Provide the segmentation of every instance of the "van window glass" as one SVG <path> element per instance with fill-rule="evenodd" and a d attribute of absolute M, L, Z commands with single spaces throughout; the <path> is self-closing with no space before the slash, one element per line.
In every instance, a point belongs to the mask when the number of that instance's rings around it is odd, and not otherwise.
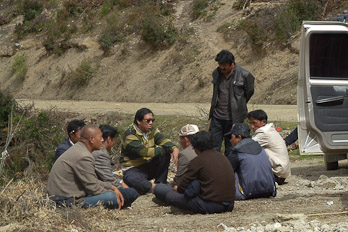
<path fill-rule="evenodd" d="M 320 78 L 319 79 L 325 78 L 334 79 L 348 79 L 348 33 L 313 33 L 310 37 L 310 75 L 312 79 Z"/>

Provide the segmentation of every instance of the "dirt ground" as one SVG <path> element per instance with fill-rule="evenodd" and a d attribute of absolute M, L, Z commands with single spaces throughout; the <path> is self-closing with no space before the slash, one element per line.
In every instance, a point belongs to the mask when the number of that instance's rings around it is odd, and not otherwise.
<path fill-rule="evenodd" d="M 118 211 L 107 211 L 108 217 L 113 218 L 117 221 L 109 222 L 97 221 L 92 230 L 97 231 L 109 230 L 114 231 L 348 231 L 348 224 L 346 220 L 348 212 L 348 165 L 347 160 L 340 161 L 338 170 L 326 171 L 322 156 L 303 157 L 292 156 L 291 170 L 292 174 L 283 186 L 279 186 L 276 198 L 236 201 L 234 212 L 210 215 L 194 215 L 188 214 L 171 207 L 157 204 L 153 202 L 154 194 L 149 194 L 139 197 L 129 209 Z M 132 113 L 145 104 L 125 103 L 66 101 L 40 101 L 34 100 L 35 109 L 49 109 L 53 106 L 59 110 L 86 113 L 91 113 L 97 111 L 113 110 L 124 113 Z M 159 114 L 179 114 L 199 116 L 199 107 L 206 109 L 207 105 L 187 104 L 151 104 L 146 105 Z M 272 118 L 292 120 L 296 115 L 296 106 L 264 106 L 268 112 L 273 112 Z M 71 224 L 67 225 L 65 231 L 86 231 L 86 227 L 71 220 Z M 93 208 L 85 220 L 95 220 Z M 171 165 L 169 179 L 175 176 L 175 168 Z M 20 99 L 18 102 L 23 106 L 33 101 Z M 259 104 L 248 108 L 258 108 Z M 76 213 L 70 210 L 72 216 Z M 69 210 L 62 212 L 66 214 Z"/>
<path fill-rule="evenodd" d="M 124 113 L 133 115 L 139 109 L 143 107 L 151 108 L 155 115 L 175 115 L 175 114 L 188 116 L 203 117 L 207 117 L 211 103 L 140 103 L 118 102 L 94 101 L 82 101 L 62 100 L 16 99 L 19 104 L 23 106 L 34 104 L 34 108 L 40 110 L 56 109 L 60 111 L 73 112 L 87 114 L 114 112 Z M 249 104 L 248 107 L 249 111 L 258 109 L 262 109 L 266 111 L 270 121 L 282 121 L 297 122 L 297 105 L 269 105 Z"/>
<path fill-rule="evenodd" d="M 333 171 L 326 171 L 321 158 L 318 157 L 312 160 L 299 160 L 292 162 L 292 175 L 286 180 L 286 184 L 278 187 L 278 192 L 276 198 L 250 200 L 246 201 L 236 201 L 234 212 L 210 215 L 189 215 L 167 206 L 161 206 L 154 203 L 152 194 L 148 194 L 140 197 L 136 200 L 131 209 L 122 211 L 118 215 L 118 226 L 117 231 L 335 231 L 348 231 L 348 223 L 340 224 L 341 222 L 345 222 L 347 217 L 348 198 L 347 175 L 347 161 L 340 162 L 340 169 Z"/>

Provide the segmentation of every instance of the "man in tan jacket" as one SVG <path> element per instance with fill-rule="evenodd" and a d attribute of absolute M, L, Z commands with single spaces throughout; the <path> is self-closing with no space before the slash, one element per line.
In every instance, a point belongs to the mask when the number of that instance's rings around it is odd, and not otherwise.
<path fill-rule="evenodd" d="M 98 202 L 104 205 L 105 207 L 114 209 L 116 208 L 121 209 L 124 203 L 124 198 L 118 189 L 109 182 L 105 182 L 98 180 L 95 171 L 95 161 L 91 151 L 102 149 L 101 147 L 103 140 L 102 133 L 99 128 L 91 125 L 88 125 L 82 128 L 80 142 L 77 143 L 61 155 L 61 156 L 54 164 L 50 173 L 47 186 L 47 191 L 51 199 L 58 203 L 56 205 L 61 205 L 77 203 L 81 204 L 84 209 L 98 204 Z"/>
<path fill-rule="evenodd" d="M 262 110 L 255 110 L 248 113 L 247 117 L 250 123 L 250 127 L 254 130 L 255 133 L 252 139 L 258 142 L 264 149 L 270 161 L 275 178 L 275 180 L 279 185 L 284 184 L 285 180 L 291 173 L 289 157 L 287 149 L 285 142 L 278 132 L 274 129 L 273 123 L 267 123 L 268 118 L 266 113 Z"/>

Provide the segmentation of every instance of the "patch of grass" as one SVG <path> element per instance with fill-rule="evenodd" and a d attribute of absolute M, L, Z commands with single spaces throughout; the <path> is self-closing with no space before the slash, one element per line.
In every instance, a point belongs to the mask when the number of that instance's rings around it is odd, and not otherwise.
<path fill-rule="evenodd" d="M 10 114 L 12 109 L 13 109 L 15 112 L 17 108 L 17 104 L 14 98 L 9 94 L 0 91 L 0 128 L 7 126 L 8 120 L 10 118 L 8 118 Z"/>
<path fill-rule="evenodd" d="M 121 21 L 120 16 L 119 18 L 118 12 L 113 12 L 107 19 L 107 25 L 103 31 L 99 40 L 100 45 L 102 49 L 105 53 L 107 51 L 115 44 L 122 41 L 124 37 L 124 31 L 123 27 L 124 25 Z"/>
<path fill-rule="evenodd" d="M 88 84 L 90 80 L 94 75 L 97 70 L 96 68 L 93 68 L 90 62 L 86 60 L 83 60 L 77 68 L 69 73 L 68 75 L 68 79 L 69 79 L 72 85 L 78 88 L 88 85 Z"/>
<path fill-rule="evenodd" d="M 253 47 L 253 51 L 257 52 L 255 53 L 260 53 L 262 49 L 263 45 L 266 35 L 265 35 L 263 30 L 258 25 L 255 19 L 252 19 L 248 18 L 241 21 L 240 20 L 239 28 L 247 33 L 251 41 L 251 43 Z"/>
<path fill-rule="evenodd" d="M 320 18 L 321 6 L 320 2 L 315 0 L 290 0 L 287 6 L 281 10 L 281 11 L 275 19 L 276 33 L 275 37 L 277 41 L 282 42 L 286 41 L 292 34 L 300 29 L 303 20 L 316 20 Z"/>
<path fill-rule="evenodd" d="M 148 14 L 142 22 L 141 29 L 141 36 L 144 41 L 150 45 L 155 48 L 167 48 L 171 46 L 171 45 L 175 43 L 177 36 L 177 31 L 172 22 L 171 21 L 167 22 L 163 22 L 165 21 L 159 16 Z"/>
<path fill-rule="evenodd" d="M 15 54 L 13 65 L 12 63 L 11 70 L 12 74 L 14 74 L 19 80 L 24 81 L 28 70 L 26 63 L 26 59 L 25 55 L 21 54 L 17 54 L 16 56 Z"/>
<path fill-rule="evenodd" d="M 203 17 L 207 15 L 207 13 L 206 9 L 209 5 L 209 1 L 207 0 L 194 0 L 192 4 L 191 18 L 194 20 L 198 19 L 199 17 Z"/>
<path fill-rule="evenodd" d="M 246 1 L 247 0 L 239 0 L 235 1 L 232 7 L 233 9 L 240 10 L 242 9 Z"/>

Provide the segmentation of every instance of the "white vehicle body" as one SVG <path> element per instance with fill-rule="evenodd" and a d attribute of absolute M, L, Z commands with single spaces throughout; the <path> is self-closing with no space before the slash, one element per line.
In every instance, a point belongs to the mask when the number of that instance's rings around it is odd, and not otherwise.
<path fill-rule="evenodd" d="M 338 169 L 338 160 L 347 159 L 348 147 L 348 25 L 342 22 L 322 21 L 304 21 L 302 27 L 302 31 L 297 95 L 298 115 L 299 123 L 298 130 L 300 154 L 324 154 L 325 163 L 327 169 Z"/>

